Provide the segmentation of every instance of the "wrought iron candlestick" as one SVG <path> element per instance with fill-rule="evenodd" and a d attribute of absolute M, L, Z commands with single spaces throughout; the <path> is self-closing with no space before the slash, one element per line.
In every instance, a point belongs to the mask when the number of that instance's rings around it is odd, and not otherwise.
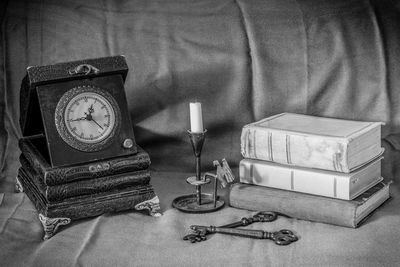
<path fill-rule="evenodd" d="M 187 178 L 188 183 L 196 186 L 196 190 L 197 204 L 201 206 L 201 185 L 206 184 L 210 182 L 210 180 L 202 179 L 201 174 L 201 153 L 205 138 L 205 133 L 206 135 L 207 130 L 203 130 L 205 131 L 201 133 L 194 133 L 190 131 L 188 131 L 189 136 L 190 140 L 193 150 L 195 156 L 196 176 Z"/>
<path fill-rule="evenodd" d="M 181 196 L 175 199 L 171 204 L 176 208 L 184 212 L 196 213 L 200 213 L 211 212 L 219 209 L 224 206 L 224 201 L 218 199 L 214 191 L 214 195 L 210 194 L 202 193 L 202 186 L 207 184 L 211 182 L 210 178 L 206 177 L 211 175 L 201 175 L 201 156 L 202 148 L 204 143 L 207 130 L 202 131 L 204 132 L 197 133 L 189 131 L 188 132 L 190 140 L 193 150 L 195 158 L 196 174 L 195 176 L 188 177 L 186 181 L 190 184 L 196 187 L 196 194 L 187 195 Z"/>

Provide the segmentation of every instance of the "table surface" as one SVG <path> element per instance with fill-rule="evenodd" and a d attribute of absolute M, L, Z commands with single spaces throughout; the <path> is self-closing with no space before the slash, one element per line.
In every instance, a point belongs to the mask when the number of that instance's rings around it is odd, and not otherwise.
<path fill-rule="evenodd" d="M 400 256 L 398 252 L 400 215 L 399 191 L 397 187 L 391 187 L 392 199 L 382 206 L 358 229 L 354 229 L 282 217 L 271 223 L 254 223 L 246 228 L 270 231 L 285 229 L 291 229 L 299 236 L 299 240 L 288 246 L 278 246 L 268 240 L 259 240 L 216 234 L 204 242 L 192 244 L 181 239 L 188 231 L 188 227 L 193 224 L 210 225 L 222 225 L 256 213 L 227 206 L 218 212 L 206 214 L 190 214 L 179 212 L 171 206 L 173 199 L 181 195 L 191 193 L 193 189 L 185 180 L 189 173 L 164 172 L 152 172 L 152 182 L 160 199 L 163 216 L 156 218 L 148 216 L 138 212 L 128 211 L 115 214 L 105 214 L 98 217 L 77 221 L 66 227 L 60 229 L 57 235 L 46 241 L 41 240 L 43 233 L 36 210 L 25 194 L 7 193 L 0 193 L 0 261 L 7 266 L 31 265 L 36 266 L 68 266 L 72 265 L 117 266 L 238 266 L 293 266 L 346 266 L 350 265 L 361 266 L 374 266 L 381 265 L 392 266 L 400 262 Z M 220 194 L 226 197 L 227 190 L 223 190 Z"/>

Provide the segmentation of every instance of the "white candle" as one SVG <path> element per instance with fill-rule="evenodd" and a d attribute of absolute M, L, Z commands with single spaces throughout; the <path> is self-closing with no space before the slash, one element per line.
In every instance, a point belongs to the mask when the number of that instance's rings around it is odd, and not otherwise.
<path fill-rule="evenodd" d="M 190 103 L 190 116 L 191 132 L 196 133 L 201 133 L 204 131 L 203 126 L 202 111 L 200 102 L 196 102 L 194 103 Z"/>

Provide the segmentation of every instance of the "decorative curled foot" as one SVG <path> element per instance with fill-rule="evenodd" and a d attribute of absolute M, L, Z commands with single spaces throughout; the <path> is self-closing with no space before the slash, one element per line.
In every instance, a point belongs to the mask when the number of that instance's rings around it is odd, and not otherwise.
<path fill-rule="evenodd" d="M 162 215 L 159 211 L 160 209 L 159 199 L 158 196 L 155 196 L 155 197 L 149 200 L 147 200 L 136 205 L 135 204 L 135 209 L 138 210 L 143 210 L 147 209 L 150 215 L 154 217 L 158 217 Z"/>
<path fill-rule="evenodd" d="M 43 240 L 46 240 L 50 238 L 55 234 L 57 230 L 60 225 L 66 225 L 70 223 L 72 219 L 68 218 L 49 218 L 41 214 L 39 214 L 39 219 L 43 225 L 44 231 L 45 236 L 44 234 Z"/>
<path fill-rule="evenodd" d="M 24 191 L 21 183 L 18 178 L 19 177 L 16 177 L 15 190 L 15 192 L 19 193 L 23 193 Z"/>

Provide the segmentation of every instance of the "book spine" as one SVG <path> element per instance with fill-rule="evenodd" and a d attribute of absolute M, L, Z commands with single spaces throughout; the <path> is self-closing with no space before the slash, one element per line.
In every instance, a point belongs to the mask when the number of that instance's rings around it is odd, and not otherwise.
<path fill-rule="evenodd" d="M 29 162 L 29 164 L 43 177 L 47 176 L 46 175 L 46 166 L 45 162 L 42 161 L 44 160 L 40 155 L 40 154 L 30 142 L 28 139 L 22 138 L 19 141 L 19 147 L 22 153 L 21 154 L 20 161 L 22 156 Z"/>
<path fill-rule="evenodd" d="M 55 202 L 63 200 L 72 197 L 76 196 L 93 194 L 102 192 L 106 192 L 115 189 L 123 189 L 129 186 L 136 186 L 149 184 L 150 180 L 150 173 L 147 169 L 143 171 L 138 171 L 116 176 L 109 176 L 76 182 L 59 185 L 51 186 L 47 186 L 46 193 L 47 200 L 50 202 Z M 39 177 L 34 178 L 38 179 Z"/>
<path fill-rule="evenodd" d="M 29 163 L 43 178 L 43 181 L 46 185 L 51 186 L 78 181 L 79 180 L 92 179 L 100 177 L 109 176 L 148 169 L 151 163 L 148 153 L 139 148 L 138 153 L 132 156 L 96 162 L 70 167 L 64 167 L 51 169 L 49 165 L 46 163 L 41 154 L 28 139 L 21 138 L 19 142 L 19 146 L 22 153 Z"/>
<path fill-rule="evenodd" d="M 46 185 L 56 185 L 61 184 L 68 183 L 80 180 L 91 179 L 107 176 L 111 176 L 128 172 L 132 172 L 147 169 L 150 165 L 150 161 L 149 157 L 146 152 L 142 154 L 144 155 L 139 155 L 139 157 L 131 158 L 122 158 L 111 160 L 107 160 L 100 162 L 91 163 L 79 166 L 69 167 L 64 167 L 46 171 L 44 177 L 44 181 Z"/>
<path fill-rule="evenodd" d="M 302 134 L 291 132 L 282 131 L 254 126 L 247 126 L 243 128 L 241 136 L 241 152 L 244 158 L 264 160 L 283 164 L 341 172 L 346 173 L 350 172 L 348 161 L 348 140 L 345 139 Z"/>
<path fill-rule="evenodd" d="M 255 211 L 273 211 L 285 214 L 287 216 L 299 219 L 325 223 L 353 228 L 357 227 L 355 215 L 357 206 L 351 201 L 337 200 L 324 197 L 316 196 L 295 192 L 259 186 L 242 184 L 238 183 L 233 185 L 230 192 L 229 197 L 230 206 L 237 208 L 245 209 Z"/>
<path fill-rule="evenodd" d="M 119 189 L 123 189 L 127 187 L 134 186 L 148 185 L 150 182 L 150 171 L 148 170 L 137 171 L 113 176 L 108 176 L 92 179 L 52 186 L 48 186 L 44 184 L 43 179 L 29 164 L 26 158 L 21 154 L 20 159 L 22 166 L 20 170 L 38 189 L 46 200 L 49 202 L 57 202 L 72 197 L 99 193 Z"/>
<path fill-rule="evenodd" d="M 109 192 L 73 197 L 57 203 L 48 203 L 36 186 L 31 183 L 30 179 L 26 177 L 23 172 L 19 172 L 18 177 L 28 197 L 34 204 L 39 213 L 43 214 L 44 216 L 53 218 L 62 217 L 66 217 L 72 220 L 100 215 L 100 214 L 135 209 L 137 205 L 146 201 L 158 202 L 158 199 L 151 184 L 140 186 L 128 187 L 123 190 L 113 190 Z"/>
<path fill-rule="evenodd" d="M 351 185 L 350 183 L 352 176 L 339 173 L 299 168 L 254 160 L 245 159 L 240 162 L 239 172 L 240 176 L 240 182 L 244 183 L 264 186 L 287 190 L 306 193 L 323 196 L 347 200 L 350 200 L 351 196 Z"/>
<path fill-rule="evenodd" d="M 146 201 L 153 201 L 158 200 L 153 188 L 149 185 L 142 188 L 133 189 L 129 191 L 123 192 L 120 194 L 113 194 L 102 196 L 95 196 L 92 198 L 69 203 L 67 201 L 61 205 L 55 206 L 49 205 L 47 212 L 47 217 L 66 217 L 75 220 L 100 215 L 106 213 L 112 213 L 127 210 L 135 210 L 137 205 Z"/>

